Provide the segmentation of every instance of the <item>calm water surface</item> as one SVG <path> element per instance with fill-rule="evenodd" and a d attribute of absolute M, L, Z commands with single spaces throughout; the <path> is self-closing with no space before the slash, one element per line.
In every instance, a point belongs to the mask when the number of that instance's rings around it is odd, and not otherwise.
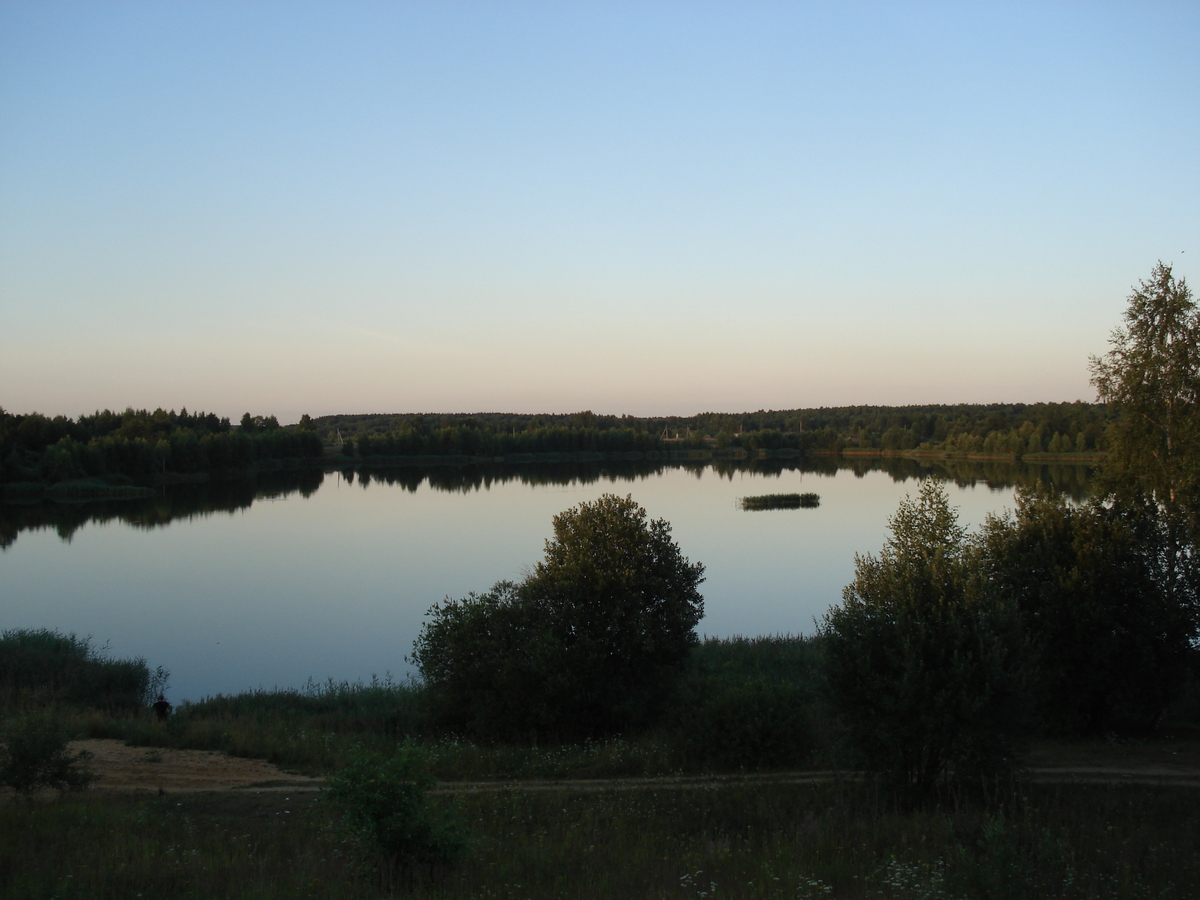
<path fill-rule="evenodd" d="M 886 537 L 888 517 L 905 494 L 916 493 L 920 477 L 901 478 L 883 471 L 769 472 L 666 467 L 655 471 L 558 477 L 559 484 L 500 479 L 447 491 L 443 474 L 431 481 L 409 471 L 400 483 L 349 481 L 339 473 L 307 475 L 308 492 L 249 487 L 233 511 L 195 512 L 177 519 L 154 510 L 129 513 L 110 503 L 105 514 L 74 510 L 71 527 L 40 527 L 36 511 L 26 510 L 20 529 L 10 521 L 0 560 L 0 628 L 47 627 L 87 634 L 119 656 L 140 655 L 172 672 L 169 696 L 175 701 L 256 687 L 301 686 L 307 681 L 408 675 L 407 657 L 426 610 L 439 600 L 485 590 L 500 579 L 519 579 L 541 557 L 554 514 L 606 492 L 630 494 L 655 518 L 667 518 L 685 555 L 706 565 L 704 634 L 719 636 L 809 632 L 852 576 L 855 552 L 877 552 Z M 969 527 L 1013 504 L 1012 486 L 949 484 L 950 498 Z M 743 512 L 736 507 L 741 495 L 806 491 L 820 494 L 819 509 Z"/>

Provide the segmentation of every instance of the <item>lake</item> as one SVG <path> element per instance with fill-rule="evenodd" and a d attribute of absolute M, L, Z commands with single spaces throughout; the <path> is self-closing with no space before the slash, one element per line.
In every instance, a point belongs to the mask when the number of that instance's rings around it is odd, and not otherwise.
<path fill-rule="evenodd" d="M 344 472 L 299 471 L 272 473 L 253 480 L 175 486 L 152 500 L 0 506 L 0 628 L 52 628 L 86 634 L 118 656 L 139 656 L 172 672 L 168 697 L 174 701 L 259 687 L 301 687 L 308 680 L 408 676 L 407 657 L 428 607 L 444 598 L 484 591 L 500 579 L 518 579 L 540 559 L 556 513 L 606 492 L 631 495 L 654 518 L 666 518 L 685 556 L 706 566 L 704 635 L 808 633 L 853 575 L 855 553 L 878 552 L 898 502 L 930 474 L 952 478 L 948 490 L 964 524 L 974 528 L 990 513 L 1013 507 L 1014 484 L 1049 479 L 1077 498 L 1085 491 L 1089 472 L 1080 467 L 958 464 L 952 469 L 924 467 L 908 460 L 792 460 L 683 465 L 579 463 Z M 821 498 L 817 508 L 743 512 L 736 501 L 745 495 L 815 491 Z"/>

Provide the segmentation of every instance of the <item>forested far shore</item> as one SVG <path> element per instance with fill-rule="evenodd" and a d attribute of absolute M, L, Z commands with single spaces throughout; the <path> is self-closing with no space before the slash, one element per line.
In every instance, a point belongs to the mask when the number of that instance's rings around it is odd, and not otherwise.
<path fill-rule="evenodd" d="M 309 428 L 282 428 L 274 416 L 244 416 L 236 427 L 229 419 L 203 412 L 128 409 L 123 412 L 102 411 L 75 419 L 29 414 L 11 414 L 0 408 L 0 483 L 11 488 L 21 485 L 53 485 L 91 479 L 118 486 L 157 478 L 197 476 L 216 471 L 250 469 L 260 464 L 284 460 L 320 459 L 325 453 L 321 438 Z"/>
<path fill-rule="evenodd" d="M 837 451 L 851 449 L 986 454 L 1016 458 L 1035 453 L 1094 454 L 1105 449 L 1105 433 L 1113 421 L 1104 405 L 1079 401 L 1067 403 L 831 407 L 735 413 L 704 413 L 690 417 L 647 417 L 600 415 L 587 411 L 556 416 L 501 413 L 332 415 L 310 419 L 307 423 L 330 444 L 347 445 L 357 455 L 499 455 L 524 452 L 645 451 L 671 447 L 702 449 Z"/>
<path fill-rule="evenodd" d="M 532 415 L 497 413 L 304 416 L 297 425 L 280 426 L 276 417 L 243 415 L 238 425 L 213 413 L 164 410 L 102 411 L 76 419 L 0 411 L 0 480 L 9 495 L 56 485 L 85 495 L 99 483 L 109 491 L 157 480 L 176 480 L 288 463 L 314 463 L 331 458 L 365 461 L 407 460 L 426 457 L 500 458 L 544 454 L 636 454 L 639 459 L 696 454 L 868 452 L 974 456 L 997 459 L 1094 458 L 1105 450 L 1112 419 L 1102 404 L 1064 403 L 797 409 L 736 414 L 706 413 L 691 417 L 603 416 L 588 411 L 565 415 Z"/>

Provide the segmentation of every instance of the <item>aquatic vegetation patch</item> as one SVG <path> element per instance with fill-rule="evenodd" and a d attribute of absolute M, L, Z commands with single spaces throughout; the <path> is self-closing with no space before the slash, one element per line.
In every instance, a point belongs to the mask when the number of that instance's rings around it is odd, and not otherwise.
<path fill-rule="evenodd" d="M 817 508 L 820 503 L 819 495 L 815 493 L 790 493 L 786 494 L 770 494 L 742 497 L 739 501 L 740 509 L 747 510 L 791 509 L 802 508 Z"/>

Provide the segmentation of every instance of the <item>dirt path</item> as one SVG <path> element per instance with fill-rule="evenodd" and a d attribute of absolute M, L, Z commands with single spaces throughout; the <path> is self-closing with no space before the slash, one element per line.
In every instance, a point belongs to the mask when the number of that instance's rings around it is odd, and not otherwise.
<path fill-rule="evenodd" d="M 117 740 L 90 740 L 71 743 L 72 751 L 86 750 L 94 755 L 88 766 L 98 777 L 92 788 L 101 791 L 184 793 L 221 791 L 278 792 L 320 791 L 322 779 L 288 773 L 265 761 L 232 757 L 220 752 L 131 747 Z M 434 793 L 491 793 L 515 790 L 588 792 L 668 789 L 708 790 L 737 785 L 815 783 L 832 779 L 837 773 L 830 771 L 711 776 L 679 776 L 648 778 L 543 779 L 475 782 L 442 782 Z M 1034 782 L 1168 785 L 1200 788 L 1200 768 L 1190 758 L 1177 763 L 1146 759 L 1126 759 L 1115 765 L 1092 764 L 1042 765 L 1027 769 L 1027 777 Z"/>

